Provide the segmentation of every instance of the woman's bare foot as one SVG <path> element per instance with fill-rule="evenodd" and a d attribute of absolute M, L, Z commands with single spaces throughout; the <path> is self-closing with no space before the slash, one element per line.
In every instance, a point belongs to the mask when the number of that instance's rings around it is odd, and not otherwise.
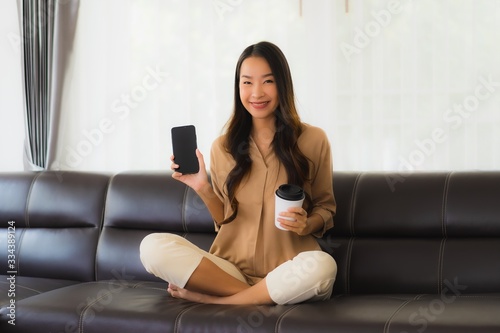
<path fill-rule="evenodd" d="M 266 280 L 262 280 L 251 287 L 229 296 L 216 296 L 193 291 L 182 288 L 170 283 L 167 290 L 172 297 L 178 298 L 198 303 L 217 304 L 252 304 L 257 305 L 270 304 L 274 304 L 274 301 L 270 298 L 265 281 Z"/>

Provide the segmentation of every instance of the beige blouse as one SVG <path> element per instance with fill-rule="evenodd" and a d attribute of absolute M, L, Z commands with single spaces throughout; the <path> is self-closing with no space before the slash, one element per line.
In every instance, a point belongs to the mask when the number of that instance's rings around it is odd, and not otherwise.
<path fill-rule="evenodd" d="M 332 227 L 336 208 L 332 185 L 332 168 L 331 149 L 326 135 L 322 129 L 304 123 L 304 129 L 298 140 L 299 149 L 310 159 L 310 181 L 303 186 L 311 198 L 313 207 L 305 210 L 321 215 L 324 221 L 324 229 L 314 235 L 300 236 L 293 232 L 280 230 L 274 225 L 275 191 L 282 184 L 287 183 L 286 171 L 273 152 L 263 158 L 254 141 L 250 139 L 249 152 L 252 162 L 251 170 L 241 183 L 236 193 L 236 197 L 239 203 L 237 216 L 233 221 L 216 228 L 218 232 L 210 251 L 212 253 L 231 262 L 240 268 L 250 284 L 255 284 L 282 263 L 293 258 L 301 252 L 320 249 L 315 237 L 321 237 L 326 230 Z M 211 170 L 212 184 L 215 192 L 225 205 L 225 219 L 232 213 L 224 184 L 227 176 L 235 164 L 231 155 L 223 148 L 223 135 L 214 141 L 211 151 Z"/>

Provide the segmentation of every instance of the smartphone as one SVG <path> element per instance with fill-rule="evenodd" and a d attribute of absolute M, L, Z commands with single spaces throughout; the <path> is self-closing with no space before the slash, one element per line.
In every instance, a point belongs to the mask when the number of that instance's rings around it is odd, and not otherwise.
<path fill-rule="evenodd" d="M 180 166 L 175 171 L 185 174 L 191 174 L 199 172 L 199 165 L 196 153 L 197 145 L 196 128 L 192 125 L 173 127 L 171 130 L 173 154 L 174 156 L 174 162 Z"/>

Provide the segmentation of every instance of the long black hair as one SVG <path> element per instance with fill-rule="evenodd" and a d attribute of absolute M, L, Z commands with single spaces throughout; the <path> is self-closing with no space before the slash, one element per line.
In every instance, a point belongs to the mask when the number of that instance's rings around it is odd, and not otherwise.
<path fill-rule="evenodd" d="M 288 183 L 302 186 L 309 176 L 309 166 L 308 159 L 300 150 L 297 144 L 298 138 L 302 132 L 302 124 L 295 105 L 295 98 L 291 73 L 287 60 L 283 53 L 275 44 L 265 41 L 249 46 L 243 51 L 238 60 L 236 67 L 234 85 L 234 106 L 232 115 L 226 126 L 226 135 L 224 145 L 225 149 L 234 158 L 236 165 L 229 173 L 225 183 L 227 194 L 234 213 L 220 224 L 231 222 L 236 217 L 238 209 L 238 202 L 235 196 L 236 190 L 240 183 L 250 170 L 252 161 L 249 155 L 249 140 L 252 127 L 252 116 L 244 107 L 240 98 L 240 72 L 243 61 L 250 57 L 261 57 L 265 59 L 270 67 L 276 83 L 279 102 L 275 114 L 275 125 L 276 131 L 272 143 L 273 149 L 278 159 L 284 166 L 287 173 Z"/>

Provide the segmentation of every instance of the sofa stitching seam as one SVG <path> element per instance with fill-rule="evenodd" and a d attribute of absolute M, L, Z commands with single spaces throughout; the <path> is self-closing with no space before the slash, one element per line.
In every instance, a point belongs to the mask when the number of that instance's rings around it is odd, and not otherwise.
<path fill-rule="evenodd" d="M 181 319 L 184 314 L 190 310 L 194 308 L 201 307 L 199 306 L 205 305 L 200 303 L 201 304 L 195 304 L 184 309 L 180 312 L 178 314 L 175 319 L 173 330 L 174 333 L 179 332 L 179 328 Z"/>
<path fill-rule="evenodd" d="M 79 332 L 83 333 L 84 332 L 83 327 L 84 318 L 87 311 L 90 308 L 95 304 L 102 300 L 104 298 L 110 296 L 108 295 L 112 295 L 112 292 L 110 291 L 107 292 L 100 296 L 102 297 L 97 298 L 92 302 L 87 304 L 83 309 L 80 315 L 79 322 Z"/>
<path fill-rule="evenodd" d="M 496 296 L 498 295 L 454 295 L 458 298 L 470 298 L 475 299 L 473 298 L 486 299 L 500 299 L 500 295 Z"/>
<path fill-rule="evenodd" d="M 297 304 L 295 305 L 294 305 L 281 314 L 276 321 L 275 328 L 275 333 L 277 333 L 280 331 L 279 329 L 283 319 L 288 313 L 298 307 L 300 306 Z"/>
<path fill-rule="evenodd" d="M 451 177 L 453 172 L 451 172 L 446 175 L 443 192 L 442 210 L 441 217 L 441 226 L 443 238 L 440 245 L 438 263 L 438 294 L 443 290 L 443 278 L 444 256 L 445 248 L 447 237 L 447 230 L 446 226 L 447 220 L 447 213 L 446 215 L 448 201 L 449 185 Z"/>
<path fill-rule="evenodd" d="M 417 295 L 411 299 L 407 300 L 400 305 L 391 315 L 387 320 L 384 326 L 383 332 L 385 333 L 389 333 L 390 326 L 394 317 L 407 305 L 412 302 L 419 299 L 422 295 Z"/>
<path fill-rule="evenodd" d="M 19 237 L 18 244 L 17 257 L 16 255 L 17 264 L 16 262 L 17 268 L 17 273 L 21 275 L 21 260 L 20 251 L 26 230 L 30 228 L 28 208 L 30 203 L 32 192 L 35 182 L 41 174 L 42 173 L 35 173 L 35 177 L 32 179 L 29 190 L 27 196 L 25 207 L 24 216 L 25 214 L 25 224 L 26 224 L 25 228 L 23 228 Z"/>
<path fill-rule="evenodd" d="M 29 209 L 28 209 L 30 204 L 33 188 L 35 183 L 38 179 L 40 177 L 41 173 L 36 173 L 34 178 L 32 179 L 28 193 L 28 194 L 25 207 L 25 216 L 26 228 L 28 228 L 30 227 L 29 218 Z"/>
<path fill-rule="evenodd" d="M 347 252 L 346 269 L 346 290 L 347 294 L 350 294 L 350 269 L 351 265 L 352 251 L 354 244 L 355 237 L 354 237 L 349 240 Z"/>
<path fill-rule="evenodd" d="M 187 200 L 186 200 L 188 192 L 188 188 L 187 185 L 184 189 L 181 208 L 181 218 L 183 231 L 187 233 L 188 231 L 187 225 L 186 222 L 186 204 Z"/>
<path fill-rule="evenodd" d="M 354 241 L 356 237 L 355 233 L 354 222 L 354 214 L 358 189 L 359 180 L 362 174 L 360 172 L 357 176 L 354 182 L 352 195 L 351 196 L 351 200 L 349 212 L 349 221 L 351 237 L 350 237 L 348 245 L 346 263 L 346 292 L 350 295 L 350 270 L 352 255 L 352 250 L 354 245 Z"/>
<path fill-rule="evenodd" d="M 19 284 L 16 280 L 16 288 L 28 290 L 33 291 L 39 294 L 43 293 L 43 291 L 39 290 L 29 287 Z M 9 284 L 8 282 L 0 281 L 0 284 Z"/>
<path fill-rule="evenodd" d="M 106 208 L 108 200 L 108 193 L 110 189 L 111 185 L 111 184 L 115 179 L 116 175 L 112 175 L 112 176 L 108 178 L 107 183 L 104 194 L 103 195 L 103 202 L 101 216 L 99 224 L 97 228 L 98 236 L 95 250 L 94 261 L 94 276 L 95 280 L 98 280 L 98 259 L 97 259 L 100 242 L 101 235 L 104 230 L 104 225 L 106 214 Z"/>
<path fill-rule="evenodd" d="M 25 233 L 27 228 L 23 228 L 19 237 L 18 244 L 16 250 L 16 261 L 17 261 L 16 265 L 17 269 L 16 271 L 18 275 L 22 275 L 21 270 L 22 270 L 21 265 L 21 258 L 20 254 Z"/>
<path fill-rule="evenodd" d="M 360 179 L 362 174 L 360 174 L 362 173 L 358 174 L 355 180 L 353 187 L 353 191 L 351 196 L 351 200 L 349 214 L 349 224 L 350 228 L 351 236 L 356 236 L 355 232 L 354 221 L 354 214 L 356 203 L 357 194 L 358 190 L 359 180 Z"/>
<path fill-rule="evenodd" d="M 448 199 L 448 193 L 450 180 L 452 173 L 453 172 L 451 172 L 447 174 L 445 181 L 443 192 L 442 213 L 441 219 L 442 217 L 441 225 L 443 237 L 447 238 L 447 231 L 446 224 L 447 214 L 446 214 Z"/>
<path fill-rule="evenodd" d="M 446 238 L 442 238 L 440 245 L 438 263 L 438 294 L 442 293 L 443 287 L 443 275 L 444 257 L 444 253 L 446 241 Z"/>

